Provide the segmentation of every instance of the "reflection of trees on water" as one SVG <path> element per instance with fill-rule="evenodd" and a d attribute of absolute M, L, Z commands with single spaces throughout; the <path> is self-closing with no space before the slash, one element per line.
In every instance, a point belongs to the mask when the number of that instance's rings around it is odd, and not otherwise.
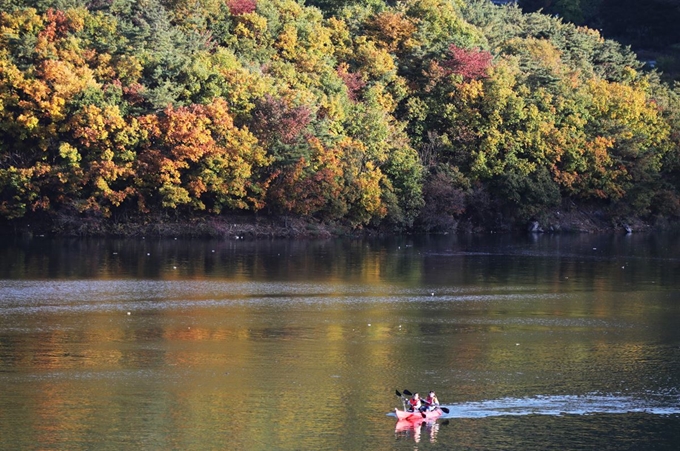
<path fill-rule="evenodd" d="M 343 279 L 375 283 L 382 278 L 396 276 L 404 280 L 420 280 L 420 259 L 413 259 L 412 246 L 402 239 L 382 240 L 347 239 L 314 241 L 276 240 L 250 240 L 153 239 L 59 239 L 37 238 L 28 240 L 0 243 L 0 267 L 0 278 L 41 277 L 115 278 L 130 277 L 158 279 L 215 278 L 298 281 Z"/>
<path fill-rule="evenodd" d="M 500 285 L 530 283 L 538 280 L 552 285 L 554 290 L 562 288 L 566 281 L 575 288 L 611 289 L 654 281 L 658 284 L 673 283 L 680 265 L 680 241 L 669 235 L 544 235 L 527 237 L 493 236 L 454 236 L 304 241 L 286 240 L 179 239 L 60 239 L 39 238 L 0 242 L 0 278 L 42 277 L 111 278 L 130 277 L 168 280 L 214 278 L 241 280 L 331 281 L 335 280 L 377 283 L 415 284 L 437 288 L 445 279 L 448 285 L 463 286 L 486 284 Z"/>

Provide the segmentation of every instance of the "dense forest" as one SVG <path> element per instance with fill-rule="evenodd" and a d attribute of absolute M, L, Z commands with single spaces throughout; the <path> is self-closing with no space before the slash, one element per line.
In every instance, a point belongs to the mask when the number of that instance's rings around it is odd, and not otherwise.
<path fill-rule="evenodd" d="M 299 0 L 0 0 L 0 221 L 7 227 L 97 220 L 110 223 L 165 218 L 287 217 L 387 231 L 413 230 L 439 232 L 465 228 L 508 229 L 535 221 L 549 228 L 558 214 L 586 210 L 613 224 L 642 219 L 648 223 L 671 223 L 680 216 L 680 92 L 644 67 L 631 50 L 591 29 L 551 15 L 524 12 L 516 5 L 498 7 L 488 0 Z"/>

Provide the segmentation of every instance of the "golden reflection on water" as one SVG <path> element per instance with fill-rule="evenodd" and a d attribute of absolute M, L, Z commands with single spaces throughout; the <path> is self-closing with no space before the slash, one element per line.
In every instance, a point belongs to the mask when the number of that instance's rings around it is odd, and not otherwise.
<path fill-rule="evenodd" d="M 481 443 L 489 434 L 489 422 L 469 422 L 448 427 L 435 423 L 399 431 L 385 414 L 398 404 L 393 388 L 419 390 L 437 389 L 441 400 L 453 402 L 539 394 L 650 389 L 650 381 L 677 381 L 678 355 L 657 346 L 666 337 L 678 337 L 669 319 L 680 313 L 678 303 L 664 301 L 672 285 L 664 284 L 669 265 L 638 265 L 631 277 L 642 287 L 621 291 L 627 282 L 618 261 L 573 259 L 511 258 L 500 265 L 498 256 L 451 252 L 456 243 L 448 242 L 425 256 L 417 248 L 351 243 L 346 247 L 327 244 L 297 245 L 206 243 L 183 246 L 173 243 L 72 242 L 56 244 L 56 255 L 18 248 L 7 251 L 14 260 L 0 259 L 4 293 L 0 295 L 0 377 L 4 389 L 0 396 L 0 449 L 356 449 L 451 444 L 453 430 L 459 443 Z M 530 438 L 535 431 L 519 428 L 516 433 Z M 65 248 L 75 253 L 67 258 Z"/>

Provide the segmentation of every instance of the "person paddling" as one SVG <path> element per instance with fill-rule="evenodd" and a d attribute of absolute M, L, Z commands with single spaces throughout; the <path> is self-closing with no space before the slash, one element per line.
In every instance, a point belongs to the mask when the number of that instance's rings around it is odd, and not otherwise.
<path fill-rule="evenodd" d="M 414 393 L 408 402 L 409 407 L 408 408 L 409 411 L 414 412 L 420 410 L 422 406 L 421 400 L 418 393 Z"/>
<path fill-rule="evenodd" d="M 437 397 L 434 391 L 429 391 L 427 398 L 423 401 L 426 405 L 424 410 L 431 411 L 435 409 L 439 406 L 439 402 Z"/>

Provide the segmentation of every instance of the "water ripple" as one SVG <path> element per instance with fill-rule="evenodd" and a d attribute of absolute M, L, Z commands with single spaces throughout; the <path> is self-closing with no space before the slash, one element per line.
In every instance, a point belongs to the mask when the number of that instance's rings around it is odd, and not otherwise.
<path fill-rule="evenodd" d="M 612 395 L 592 395 L 540 396 L 525 398 L 505 398 L 463 403 L 442 405 L 449 409 L 450 413 L 443 415 L 442 418 L 481 418 L 505 416 L 544 415 L 548 416 L 641 413 L 660 415 L 680 415 L 680 396 L 674 395 L 662 395 L 658 394 L 642 398 Z"/>
<path fill-rule="evenodd" d="M 185 281 L 125 280 L 93 281 L 87 280 L 65 281 L 24 281 L 0 280 L 2 291 L 0 298 L 0 315 L 47 312 L 82 311 L 114 311 L 134 309 L 179 309 L 189 307 L 211 307 L 238 304 L 314 304 L 335 303 L 352 304 L 364 302 L 373 303 L 400 303 L 404 302 L 435 303 L 463 302 L 481 304 L 487 302 L 510 301 L 515 302 L 536 299 L 557 298 L 562 295 L 551 293 L 544 293 L 529 287 L 507 287 L 502 290 L 477 287 L 456 288 L 450 287 L 433 291 L 420 288 L 409 288 L 394 286 L 376 288 L 364 285 L 345 284 L 285 283 L 225 281 Z"/>

